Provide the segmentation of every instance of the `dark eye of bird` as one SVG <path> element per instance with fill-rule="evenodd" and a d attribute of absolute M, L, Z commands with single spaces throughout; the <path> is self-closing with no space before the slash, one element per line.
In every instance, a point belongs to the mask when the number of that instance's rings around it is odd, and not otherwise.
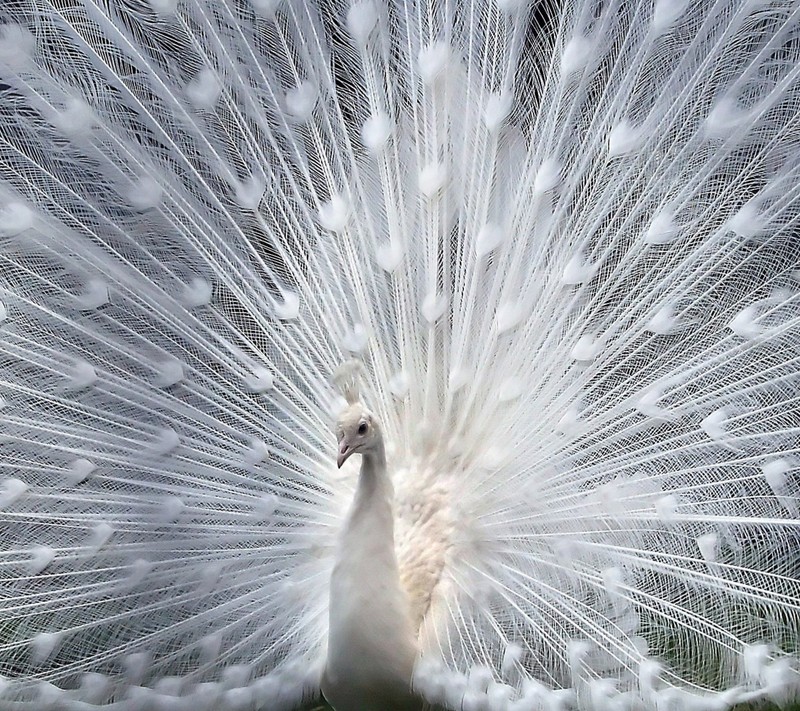
<path fill-rule="evenodd" d="M 363 422 L 359 425 L 358 430 L 358 434 L 362 435 L 366 433 L 367 429 L 367 423 Z"/>

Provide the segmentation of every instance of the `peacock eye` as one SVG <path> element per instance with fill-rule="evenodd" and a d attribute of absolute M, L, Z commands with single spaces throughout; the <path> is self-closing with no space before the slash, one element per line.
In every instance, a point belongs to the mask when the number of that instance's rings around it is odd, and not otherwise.
<path fill-rule="evenodd" d="M 362 435 L 366 433 L 368 428 L 368 426 L 366 422 L 361 422 L 358 428 L 358 434 Z"/>

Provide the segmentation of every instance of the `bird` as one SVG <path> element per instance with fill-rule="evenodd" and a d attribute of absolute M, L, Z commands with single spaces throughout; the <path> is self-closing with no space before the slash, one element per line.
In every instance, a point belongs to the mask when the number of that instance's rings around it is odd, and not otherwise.
<path fill-rule="evenodd" d="M 800 4 L 782 0 L 4 0 L 0 25 L 0 710 L 287 711 L 326 701 L 336 710 L 572 711 L 725 709 L 769 702 L 785 707 L 800 700 Z"/>
<path fill-rule="evenodd" d="M 362 457 L 355 496 L 343 528 L 330 581 L 328 651 L 321 686 L 324 697 L 336 708 L 370 711 L 384 709 L 419 710 L 422 703 L 412 695 L 411 685 L 414 663 L 418 654 L 409 598 L 401 583 L 394 537 L 393 487 L 387 465 L 383 435 L 377 418 L 359 402 L 354 377 L 359 367 L 355 364 L 338 370 L 338 377 L 348 384 L 344 392 L 349 405 L 339 417 L 336 430 L 338 446 L 337 467 L 341 467 L 355 453 Z"/>

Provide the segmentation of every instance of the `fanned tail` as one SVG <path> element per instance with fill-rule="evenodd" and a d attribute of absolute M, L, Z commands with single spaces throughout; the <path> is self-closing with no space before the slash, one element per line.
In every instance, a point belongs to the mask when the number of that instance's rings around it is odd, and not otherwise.
<path fill-rule="evenodd" d="M 0 709 L 68 701 L 166 703 L 178 697 L 212 708 L 289 707 L 316 693 L 326 634 L 327 585 L 337 532 L 354 483 L 334 465 L 333 417 L 341 405 L 331 377 L 350 357 L 364 364 L 360 395 L 382 422 L 397 491 L 398 552 L 424 646 L 416 684 L 431 702 L 467 709 L 574 703 L 580 708 L 726 706 L 750 698 L 790 699 L 798 693 L 800 396 L 800 144 L 800 5 L 793 0 L 590 2 L 336 3 L 9 0 L 0 27 L 0 474 L 1 608 Z"/>

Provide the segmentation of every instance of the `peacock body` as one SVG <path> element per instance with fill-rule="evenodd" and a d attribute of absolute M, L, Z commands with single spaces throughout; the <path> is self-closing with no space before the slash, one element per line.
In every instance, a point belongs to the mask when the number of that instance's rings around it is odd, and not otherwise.
<path fill-rule="evenodd" d="M 290 710 L 326 691 L 338 711 L 383 708 L 362 700 L 382 668 L 397 670 L 414 701 L 468 711 L 725 709 L 746 701 L 791 702 L 800 694 L 800 6 L 798 0 L 525 0 L 298 2 L 287 0 L 4 0 L 0 23 L 0 709 Z M 356 456 L 338 470 L 335 422 L 347 403 L 331 377 L 351 358 L 361 363 L 360 400 L 380 425 L 386 477 L 371 500 Z"/>

